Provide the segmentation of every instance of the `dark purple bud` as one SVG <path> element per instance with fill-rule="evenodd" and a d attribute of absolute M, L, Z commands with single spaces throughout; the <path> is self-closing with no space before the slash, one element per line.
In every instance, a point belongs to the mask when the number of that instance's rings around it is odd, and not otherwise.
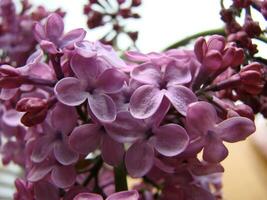
<path fill-rule="evenodd" d="M 92 11 L 91 5 L 85 5 L 83 9 L 83 13 L 87 15 Z"/>
<path fill-rule="evenodd" d="M 20 99 L 16 105 L 16 110 L 20 112 L 37 112 L 47 108 L 47 100 L 34 97 L 29 97 L 27 98 L 22 98 L 21 101 Z"/>
<path fill-rule="evenodd" d="M 261 12 L 265 19 L 267 19 L 267 1 L 265 0 L 264 0 L 261 5 Z"/>
<path fill-rule="evenodd" d="M 38 124 L 44 121 L 46 117 L 47 113 L 47 109 L 42 109 L 42 110 L 35 112 L 27 112 L 22 116 L 21 121 L 24 125 L 30 127 Z"/>
<path fill-rule="evenodd" d="M 256 37 L 260 35 L 262 31 L 260 27 L 258 22 L 253 21 L 251 17 L 247 17 L 245 21 L 245 23 L 243 27 L 243 28 L 248 35 L 248 36 L 252 38 Z"/>
<path fill-rule="evenodd" d="M 92 29 L 100 26 L 103 24 L 103 14 L 99 12 L 95 11 L 94 11 L 88 19 L 87 23 L 88 27 Z"/>
<path fill-rule="evenodd" d="M 234 6 L 237 8 L 246 8 L 250 6 L 252 2 L 251 0 L 233 0 Z"/>
<path fill-rule="evenodd" d="M 123 18 L 127 18 L 131 17 L 131 10 L 128 8 L 122 8 L 124 9 L 120 9 L 120 14 Z"/>
<path fill-rule="evenodd" d="M 126 0 L 117 0 L 118 4 L 122 4 L 125 3 Z"/>
<path fill-rule="evenodd" d="M 220 12 L 221 18 L 225 23 L 229 23 L 233 21 L 234 17 L 233 18 L 233 13 L 231 9 L 222 9 Z"/>
<path fill-rule="evenodd" d="M 138 36 L 138 32 L 136 31 L 134 32 L 129 32 L 127 33 L 132 40 L 135 41 L 137 40 Z"/>
<path fill-rule="evenodd" d="M 140 6 L 142 2 L 142 0 L 132 0 L 132 6 L 135 7 Z"/>

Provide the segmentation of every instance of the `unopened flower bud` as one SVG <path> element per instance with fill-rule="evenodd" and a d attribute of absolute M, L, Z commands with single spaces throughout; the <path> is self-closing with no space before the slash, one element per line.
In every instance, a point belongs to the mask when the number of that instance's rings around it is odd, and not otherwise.
<path fill-rule="evenodd" d="M 233 0 L 234 6 L 237 8 L 246 8 L 250 6 L 252 2 L 251 0 Z"/>
<path fill-rule="evenodd" d="M 229 22 L 233 21 L 234 17 L 233 18 L 233 13 L 231 9 L 222 9 L 220 13 L 221 17 L 222 20 L 226 23 L 231 23 Z"/>
<path fill-rule="evenodd" d="M 251 18 L 252 17 L 247 17 L 245 21 L 245 23 L 243 27 L 243 28 L 248 35 L 249 37 L 253 38 L 259 36 L 261 33 L 262 32 L 258 22 L 253 21 Z"/>
<path fill-rule="evenodd" d="M 253 111 L 251 107 L 245 104 L 239 104 L 241 105 L 236 105 L 234 106 L 230 109 L 229 110 L 227 114 L 228 119 L 230 117 L 240 116 L 245 117 L 246 117 L 254 121 L 254 115 Z"/>
<path fill-rule="evenodd" d="M 26 126 L 30 127 L 38 124 L 44 121 L 46 117 L 47 113 L 47 109 L 41 109 L 40 111 L 34 112 L 28 112 L 23 115 L 21 119 L 21 122 Z"/>
<path fill-rule="evenodd" d="M 22 112 L 36 112 L 41 110 L 47 108 L 47 100 L 34 97 L 29 97 L 25 98 L 22 98 L 16 105 L 16 110 Z"/>
<path fill-rule="evenodd" d="M 137 6 L 141 5 L 142 1 L 143 0 L 132 0 L 132 5 L 133 7 L 137 7 Z"/>
<path fill-rule="evenodd" d="M 257 63 L 252 63 L 242 68 L 239 74 L 240 76 L 241 81 L 243 88 L 242 86 L 242 90 L 244 90 L 249 93 L 255 95 L 261 92 L 261 91 L 263 87 L 263 68 L 261 64 Z"/>

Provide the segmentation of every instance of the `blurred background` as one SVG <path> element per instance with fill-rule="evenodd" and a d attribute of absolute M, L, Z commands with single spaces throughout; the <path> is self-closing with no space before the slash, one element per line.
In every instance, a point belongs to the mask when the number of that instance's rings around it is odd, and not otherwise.
<path fill-rule="evenodd" d="M 160 51 L 171 44 L 189 35 L 206 30 L 223 27 L 223 23 L 221 22 L 219 14 L 220 8 L 220 4 L 219 0 L 200 0 L 202 1 L 190 0 L 183 1 L 171 0 L 158 1 L 152 0 L 143 0 L 142 5 L 137 8 L 140 15 L 141 19 L 135 21 L 129 22 L 128 26 L 139 31 L 139 36 L 136 45 L 143 52 Z M 230 155 L 223 163 L 225 168 L 224 178 L 224 192 L 225 200 L 267 200 L 267 164 L 265 154 L 261 149 L 267 148 L 267 123 L 261 116 L 257 116 L 257 137 L 250 137 L 247 141 L 231 145 L 228 144 Z M 86 17 L 83 13 L 83 7 L 87 2 L 87 0 L 29 0 L 36 5 L 43 5 L 48 9 L 52 10 L 60 7 L 68 13 L 65 17 L 65 31 L 80 27 L 84 28 L 88 30 L 86 23 Z M 7 197 L 12 194 L 12 190 L 11 185 L 18 172 L 17 168 L 11 165 L 8 169 L 3 169 L 0 173 L 0 196 L 0 200 L 4 200 L 9 198 L 3 198 L 5 193 Z M 100 29 L 89 30 L 87 34 L 87 39 L 93 41 L 97 39 L 104 31 L 105 27 Z M 123 48 L 124 40 L 122 39 L 120 44 Z"/>

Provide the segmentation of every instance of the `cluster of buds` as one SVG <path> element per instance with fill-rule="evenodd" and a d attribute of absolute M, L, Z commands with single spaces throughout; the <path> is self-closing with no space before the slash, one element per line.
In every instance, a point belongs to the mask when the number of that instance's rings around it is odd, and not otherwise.
<path fill-rule="evenodd" d="M 226 25 L 226 35 L 229 41 L 235 41 L 239 47 L 244 48 L 246 55 L 245 59 L 247 60 L 259 62 L 261 65 L 249 63 L 247 67 L 243 67 L 245 68 L 240 71 L 240 76 L 243 80 L 243 83 L 246 83 L 243 88 L 236 89 L 236 93 L 233 98 L 237 98 L 236 96 L 244 102 L 252 107 L 255 114 L 260 112 L 263 116 L 267 117 L 266 106 L 266 80 L 266 66 L 267 62 L 265 57 L 255 56 L 256 53 L 258 53 L 257 45 L 253 43 L 253 39 L 260 40 L 266 43 L 265 36 L 265 31 L 260 27 L 259 22 L 253 19 L 253 12 L 257 12 L 261 14 L 267 20 L 267 1 L 251 0 L 247 0 L 243 1 L 239 0 L 233 0 L 232 4 L 229 8 L 225 8 L 222 2 L 221 16 Z M 243 24 L 239 23 L 237 18 L 239 18 L 243 11 L 245 15 L 244 22 Z M 226 90 L 228 91 L 223 94 L 228 96 L 232 94 L 231 90 Z M 232 72 L 228 72 L 227 76 L 231 76 Z M 258 55 L 262 55 L 260 51 Z M 260 77 L 259 74 L 263 74 Z M 261 73 L 257 72 L 261 71 Z"/>
<path fill-rule="evenodd" d="M 255 127 L 250 107 L 244 104 L 236 105 L 239 95 L 234 99 L 228 97 L 236 93 L 257 94 L 262 87 L 262 69 L 259 63 L 251 63 L 243 66 L 244 54 L 243 50 L 231 43 L 227 43 L 223 37 L 215 35 L 208 39 L 200 38 L 196 41 L 194 50 L 180 50 L 174 49 L 160 53 L 153 52 L 146 54 L 134 51 L 125 52 L 124 60 L 119 57 L 112 47 L 98 42 L 91 42 L 84 40 L 86 32 L 82 29 L 76 29 L 64 34 L 64 22 L 58 14 L 50 14 L 43 23 L 36 23 L 33 30 L 40 48 L 28 58 L 26 64 L 16 68 L 6 64 L 0 66 L 1 109 L 0 116 L 1 137 L 5 137 L 1 150 L 4 165 L 12 161 L 23 167 L 25 173 L 22 179 L 17 179 L 15 184 L 17 191 L 14 195 L 14 200 L 45 200 L 49 199 L 58 200 L 145 200 L 162 199 L 166 200 L 189 199 L 217 200 L 222 198 L 222 188 L 221 177 L 224 169 L 220 163 L 228 156 L 228 150 L 224 143 L 233 143 L 244 140 L 255 131 Z M 128 190 L 127 177 L 137 178 L 136 183 Z M 118 1 L 121 5 L 125 1 Z"/>
<path fill-rule="evenodd" d="M 127 25 L 127 21 L 140 18 L 139 14 L 136 12 L 136 8 L 141 5 L 141 0 L 114 0 L 116 1 L 106 0 L 103 1 L 99 0 L 89 0 L 88 4 L 84 6 L 84 14 L 88 17 L 87 24 L 90 29 L 92 29 L 104 26 L 109 26 L 111 30 L 107 31 L 105 35 L 100 39 L 101 42 L 107 44 L 114 46 L 118 45 L 118 41 L 121 36 L 126 35 L 130 41 L 129 47 L 136 47 L 136 41 L 138 37 L 138 31 L 133 31 L 127 30 L 126 23 Z"/>
<path fill-rule="evenodd" d="M 2 0 L 0 3 L 0 46 L 1 50 L 0 55 L 0 64 L 11 64 L 14 66 L 20 66 L 25 64 L 26 60 L 35 50 L 37 43 L 33 35 L 32 30 L 35 22 L 40 21 L 45 18 L 50 14 L 44 7 L 40 6 L 33 10 L 31 9 L 32 5 L 26 0 L 21 0 L 21 10 L 17 12 L 15 5 L 12 0 Z M 59 8 L 56 12 L 62 16 L 64 15 Z"/>
<path fill-rule="evenodd" d="M 221 18 L 225 23 L 226 25 L 225 30 L 229 41 L 233 41 L 237 43 L 238 45 L 246 50 L 248 54 L 253 55 L 258 52 L 257 47 L 257 45 L 253 43 L 252 39 L 257 38 L 263 33 L 258 21 L 255 21 L 252 17 L 251 13 L 251 9 L 257 7 L 258 12 L 259 10 L 264 16 L 264 12 L 261 12 L 261 7 L 262 9 L 263 7 L 263 3 L 260 4 L 260 8 L 256 6 L 259 5 L 257 1 L 249 0 L 233 0 L 233 4 L 228 8 L 223 7 L 224 6 L 222 2 Z M 237 19 L 238 18 L 240 17 L 242 11 L 245 12 L 245 18 L 243 24 L 240 24 Z"/>

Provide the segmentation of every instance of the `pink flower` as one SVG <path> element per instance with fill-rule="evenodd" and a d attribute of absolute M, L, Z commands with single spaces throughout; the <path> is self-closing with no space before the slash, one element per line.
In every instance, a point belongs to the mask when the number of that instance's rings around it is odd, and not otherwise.
<path fill-rule="evenodd" d="M 44 134 L 40 136 L 35 139 L 33 148 L 31 156 L 31 161 L 38 163 L 42 162 L 49 156 L 53 153 L 55 159 L 63 165 L 68 165 L 76 163 L 78 159 L 78 154 L 71 149 L 68 143 L 68 135 L 72 130 L 75 126 L 77 122 L 77 116 L 76 112 L 74 108 L 63 105 L 64 104 L 57 103 L 56 107 L 53 110 L 51 114 L 51 127 L 48 123 L 43 125 Z"/>
<path fill-rule="evenodd" d="M 108 164 L 114 166 L 118 166 L 121 162 L 123 160 L 124 152 L 124 148 L 123 144 L 120 143 L 111 138 L 106 132 L 104 127 L 99 124 L 95 123 L 96 124 L 86 124 L 76 127 L 71 134 L 69 139 L 69 143 L 72 148 L 74 151 L 83 155 L 86 155 L 94 151 L 99 147 L 100 147 L 101 151 L 101 155 L 104 161 Z"/>
<path fill-rule="evenodd" d="M 131 97 L 129 106 L 131 114 L 136 118 L 143 119 L 150 117 L 155 113 L 160 106 L 162 102 L 164 97 L 166 97 L 180 114 L 186 115 L 186 110 L 188 105 L 193 102 L 197 101 L 197 98 L 193 92 L 188 88 L 183 85 L 191 81 L 191 73 L 189 67 L 182 61 L 175 59 L 171 59 L 167 64 L 161 65 L 156 63 L 147 62 L 136 67 L 132 70 L 131 75 L 132 79 L 136 80 L 143 85 L 136 89 Z"/>
<path fill-rule="evenodd" d="M 31 182 L 36 182 L 50 178 L 53 184 L 58 187 L 61 188 L 66 188 L 70 187 L 75 183 L 76 177 L 76 173 L 74 165 L 63 165 L 58 162 L 54 159 L 50 157 L 45 160 L 39 163 L 32 163 L 32 165 L 27 175 L 27 180 Z"/>
<path fill-rule="evenodd" d="M 155 150 L 160 154 L 169 157 L 175 156 L 183 152 L 186 148 L 188 144 L 189 140 L 188 136 L 185 130 L 180 126 L 176 124 L 167 124 L 160 126 L 158 126 L 162 119 L 165 115 L 169 107 L 168 102 L 165 100 L 164 104 L 160 108 L 156 114 L 151 118 L 146 120 L 142 120 L 133 118 L 129 112 L 122 112 L 118 113 L 116 120 L 114 122 L 105 125 L 110 136 L 116 140 L 120 142 L 129 142 L 133 143 L 127 151 L 125 157 L 125 164 L 129 174 L 134 177 L 141 177 L 145 175 L 152 167 L 154 163 L 154 158 L 156 153 Z M 163 114 L 160 117 L 159 114 Z"/>
<path fill-rule="evenodd" d="M 98 52 L 104 57 L 99 56 L 96 52 L 83 51 L 78 49 L 77 52 L 81 51 L 84 56 L 77 54 L 74 55 L 71 60 L 71 67 L 76 77 L 68 77 L 61 80 L 57 83 L 54 90 L 58 100 L 67 105 L 72 106 L 76 106 L 82 104 L 86 100 L 88 101 L 88 105 L 94 116 L 101 121 L 113 121 L 116 116 L 116 106 L 109 94 L 115 93 L 119 92 L 122 88 L 124 83 L 125 77 L 123 73 L 122 73 L 104 60 L 102 59 L 111 56 L 108 52 L 104 50 L 102 55 L 99 50 Z M 87 55 L 90 53 L 90 56 Z"/>
<path fill-rule="evenodd" d="M 217 115 L 216 111 L 212 105 L 206 102 L 197 102 L 193 103 L 188 107 L 186 120 L 187 130 L 193 141 L 189 146 L 189 148 L 193 148 L 198 147 L 200 151 L 203 147 L 203 160 L 210 162 L 219 162 L 226 158 L 228 151 L 226 147 L 224 146 L 223 141 L 232 143 L 240 141 L 245 139 L 251 134 L 255 131 L 255 127 L 254 123 L 250 119 L 243 117 L 232 117 L 220 122 L 220 120 Z"/>
<path fill-rule="evenodd" d="M 69 32 L 63 35 L 64 29 L 64 24 L 62 18 L 57 14 L 54 13 L 49 15 L 45 23 L 45 25 L 41 25 L 40 23 L 36 23 L 35 27 L 34 28 L 34 33 L 36 38 L 40 44 L 42 48 L 42 49 L 51 54 L 56 54 L 60 52 L 65 48 L 72 48 L 75 42 L 77 42 L 83 40 L 86 34 L 86 32 L 82 29 L 76 29 Z"/>

